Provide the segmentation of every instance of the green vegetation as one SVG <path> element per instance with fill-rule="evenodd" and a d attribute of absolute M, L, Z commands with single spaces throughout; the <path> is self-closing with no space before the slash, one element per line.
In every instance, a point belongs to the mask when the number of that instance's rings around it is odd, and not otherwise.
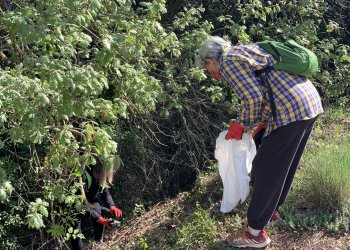
<path fill-rule="evenodd" d="M 332 211 L 339 210 L 347 203 L 350 196 L 350 185 L 349 181 L 350 175 L 350 146 L 349 137 L 345 142 L 339 145 L 330 145 L 320 150 L 316 153 L 313 156 L 307 163 L 307 167 L 300 172 L 302 172 L 299 177 L 300 185 L 295 192 L 298 196 L 296 199 L 304 208 L 317 209 Z"/>
<path fill-rule="evenodd" d="M 281 233 L 292 236 L 304 231 L 314 232 L 323 231 L 329 233 L 341 234 L 345 232 L 350 232 L 350 213 L 349 156 L 348 152 L 349 148 L 350 129 L 347 122 L 350 112 L 334 107 L 328 109 L 317 122 L 313 131 L 290 194 L 286 202 L 281 209 L 282 219 L 268 225 L 266 229 L 271 236 Z M 222 194 L 222 185 L 217 168 L 215 165 L 210 171 L 200 174 L 192 191 L 179 194 L 175 199 L 170 200 L 168 205 L 152 208 L 147 212 L 145 226 L 140 226 L 139 230 L 143 232 L 139 237 L 137 246 L 132 247 L 133 238 L 120 242 L 110 243 L 114 247 L 118 246 L 128 249 L 134 249 L 138 247 L 145 249 L 230 249 L 224 239 L 228 233 L 240 230 L 244 224 L 249 200 L 240 205 L 228 214 L 224 214 L 219 211 Z M 148 225 L 153 223 L 159 225 L 151 230 L 143 231 Z M 341 133 L 343 139 L 333 138 L 336 133 Z M 322 130 L 321 126 L 327 122 L 327 128 Z M 163 211 L 160 217 L 158 210 Z M 140 219 L 144 218 L 140 215 Z"/>
<path fill-rule="evenodd" d="M 210 217 L 209 211 L 203 210 L 197 203 L 196 210 L 193 214 L 194 218 L 193 221 L 186 223 L 179 229 L 176 244 L 183 247 L 188 248 L 194 248 L 200 244 L 207 243 L 211 244 L 215 241 L 217 228 L 216 223 L 214 219 Z"/>
<path fill-rule="evenodd" d="M 313 80 L 327 106 L 331 104 L 337 107 L 317 124 L 304 164 L 330 166 L 337 160 L 341 164 L 346 162 L 348 120 L 338 107 L 345 108 L 349 105 L 350 62 L 349 33 L 350 20 L 347 1 L 314 0 L 268 1 L 257 0 L 241 1 L 206 0 L 145 1 L 133 0 L 0 0 L 0 109 L 0 249 L 22 249 L 26 246 L 47 248 L 62 247 L 66 239 L 77 234 L 72 227 L 83 206 L 81 198 L 75 194 L 81 187 L 81 176 L 86 166 L 96 164 L 96 158 L 115 154 L 119 167 L 112 192 L 115 200 L 129 217 L 136 216 L 152 205 L 185 190 L 192 190 L 194 183 L 199 183 L 198 174 L 211 169 L 213 165 L 213 150 L 216 136 L 239 109 L 239 103 L 229 86 L 207 78 L 202 69 L 194 68 L 194 54 L 200 43 L 210 35 L 226 36 L 234 43 L 247 43 L 270 39 L 282 40 L 292 38 L 316 52 L 320 60 L 321 70 Z M 206 202 L 195 209 L 197 217 L 180 228 L 172 243 L 189 245 L 191 240 L 200 245 L 206 240 L 215 245 L 214 231 L 230 227 L 237 229 L 243 216 L 227 219 L 218 214 L 212 217 L 213 208 L 209 204 L 220 200 L 220 191 L 210 198 L 202 197 Z M 321 186 L 319 193 L 326 188 L 328 197 L 332 197 L 332 213 L 344 214 L 343 206 L 347 196 L 346 183 L 341 179 L 337 179 L 336 170 L 332 170 L 335 177 L 328 175 L 325 184 L 340 183 L 332 188 Z M 310 168 L 301 169 L 298 184 L 306 191 L 309 175 L 322 175 L 328 171 L 318 172 Z M 326 206 L 321 199 L 309 197 L 315 206 Z M 188 233 L 192 227 L 204 231 L 198 234 Z M 318 157 L 329 155 L 329 160 L 319 163 Z M 196 191 L 206 193 L 207 187 L 201 186 Z M 333 142 L 339 149 L 327 148 Z M 338 157 L 332 161 L 332 154 L 335 150 Z M 302 203 L 302 198 L 296 197 L 296 204 Z M 205 227 L 205 222 L 211 224 L 214 229 Z M 146 236 L 141 242 L 150 245 Z M 238 213 L 244 216 L 244 207 Z"/>
<path fill-rule="evenodd" d="M 350 175 L 350 156 L 349 152 L 350 146 L 350 130 L 348 121 L 349 113 L 339 108 L 329 108 L 327 111 L 316 124 L 311 139 L 304 156 L 302 166 L 298 173 L 287 204 L 284 206 L 285 224 L 282 225 L 295 229 L 323 229 L 331 232 L 346 231 L 350 230 L 349 218 L 350 212 L 350 185 L 349 181 Z"/>

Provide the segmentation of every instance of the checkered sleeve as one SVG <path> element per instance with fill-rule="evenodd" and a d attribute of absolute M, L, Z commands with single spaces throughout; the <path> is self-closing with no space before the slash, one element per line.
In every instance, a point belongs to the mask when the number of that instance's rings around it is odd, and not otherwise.
<path fill-rule="evenodd" d="M 252 128 L 259 122 L 261 113 L 263 98 L 264 94 L 258 81 L 249 63 L 250 62 L 239 60 L 224 60 L 221 66 L 221 72 L 224 77 L 233 87 L 236 93 L 239 97 L 242 103 L 242 107 L 241 111 L 236 120 L 239 123 L 244 125 L 245 127 Z"/>
<path fill-rule="evenodd" d="M 238 45 L 224 50 L 219 62 L 221 75 L 230 83 L 241 101 L 242 108 L 236 120 L 237 122 L 246 127 L 251 128 L 261 122 L 267 122 L 268 124 L 266 135 L 270 133 L 275 129 L 295 121 L 305 120 L 313 118 L 323 112 L 321 99 L 316 89 L 313 85 L 307 78 L 287 73 L 282 71 L 272 70 L 267 75 L 273 94 L 274 101 L 276 106 L 276 119 L 271 116 L 271 106 L 267 89 L 256 77 L 254 71 L 260 70 L 276 63 L 275 59 L 269 54 L 256 45 Z"/>

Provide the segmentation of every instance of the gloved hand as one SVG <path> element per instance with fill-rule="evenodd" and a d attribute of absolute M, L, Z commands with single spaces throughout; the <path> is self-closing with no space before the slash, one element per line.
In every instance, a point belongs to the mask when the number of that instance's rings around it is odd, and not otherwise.
<path fill-rule="evenodd" d="M 106 228 L 109 228 L 110 225 L 108 224 L 110 223 L 114 220 L 110 219 L 106 219 L 101 216 L 101 218 L 100 216 L 97 222 L 104 225 Z"/>
<path fill-rule="evenodd" d="M 111 206 L 109 210 L 116 218 L 122 216 L 122 210 L 121 210 L 115 206 Z"/>
<path fill-rule="evenodd" d="M 226 140 L 233 139 L 240 140 L 242 139 L 242 135 L 244 130 L 244 127 L 235 122 L 233 122 L 228 129 L 228 131 L 225 137 Z"/>
<path fill-rule="evenodd" d="M 219 73 L 211 73 L 211 77 L 212 77 L 218 80 L 224 80 L 225 78 Z"/>
<path fill-rule="evenodd" d="M 267 125 L 268 124 L 260 124 L 254 131 L 252 134 L 253 139 L 256 146 L 257 151 L 260 146 L 262 142 L 263 138 L 263 136 L 265 132 Z"/>
<path fill-rule="evenodd" d="M 254 138 L 258 136 L 262 133 L 264 133 L 266 128 L 267 128 L 267 124 L 265 123 L 259 125 L 258 126 L 254 131 L 252 134 L 253 139 Z"/>

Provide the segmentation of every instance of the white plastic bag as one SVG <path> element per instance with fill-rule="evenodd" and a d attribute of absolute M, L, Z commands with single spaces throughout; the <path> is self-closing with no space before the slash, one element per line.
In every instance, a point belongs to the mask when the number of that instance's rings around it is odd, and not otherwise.
<path fill-rule="evenodd" d="M 219 168 L 219 173 L 223 183 L 223 199 L 222 199 L 220 211 L 224 213 L 230 212 L 240 202 L 244 202 L 249 193 L 249 183 L 250 179 L 248 175 L 250 173 L 252 166 L 252 162 L 256 153 L 256 148 L 251 135 L 243 133 L 242 140 L 225 140 L 227 130 L 221 132 L 219 136 L 216 140 L 215 158 L 218 160 Z"/>

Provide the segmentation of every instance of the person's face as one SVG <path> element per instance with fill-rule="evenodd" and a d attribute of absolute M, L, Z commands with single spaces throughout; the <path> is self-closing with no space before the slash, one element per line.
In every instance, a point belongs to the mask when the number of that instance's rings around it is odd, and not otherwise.
<path fill-rule="evenodd" d="M 218 61 L 212 58 L 208 58 L 206 59 L 205 60 L 205 68 L 209 73 L 209 74 L 213 75 L 211 74 L 218 74 L 220 73 L 219 70 L 220 67 Z"/>

